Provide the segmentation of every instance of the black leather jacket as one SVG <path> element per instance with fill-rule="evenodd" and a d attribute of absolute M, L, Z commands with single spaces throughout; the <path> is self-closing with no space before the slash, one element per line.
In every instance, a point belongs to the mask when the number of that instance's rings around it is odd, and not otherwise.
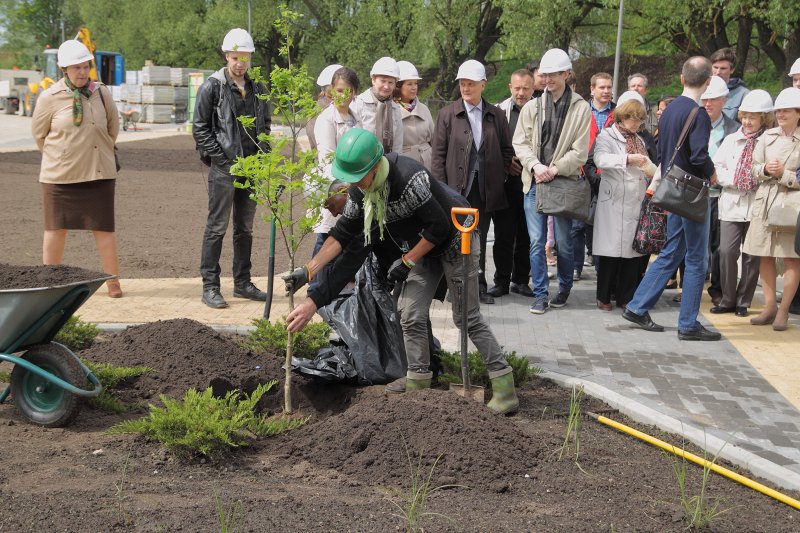
<path fill-rule="evenodd" d="M 207 165 L 213 165 L 227 169 L 237 157 L 243 155 L 238 123 L 235 112 L 235 104 L 231 100 L 229 90 L 219 90 L 228 84 L 224 67 L 210 76 L 201 86 L 197 92 L 192 131 L 201 160 Z M 271 130 L 271 104 L 267 101 L 256 98 L 256 131 L 254 137 L 262 133 L 269 134 Z M 254 84 L 256 94 L 268 94 L 262 83 Z M 263 150 L 269 150 L 268 144 L 260 142 L 259 147 Z"/>

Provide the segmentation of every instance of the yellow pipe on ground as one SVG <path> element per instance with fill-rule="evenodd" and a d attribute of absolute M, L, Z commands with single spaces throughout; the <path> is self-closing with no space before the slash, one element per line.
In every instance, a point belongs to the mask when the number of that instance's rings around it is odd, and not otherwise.
<path fill-rule="evenodd" d="M 592 413 L 587 413 L 594 419 L 618 430 L 636 437 L 662 449 L 675 454 L 711 470 L 795 508 L 800 510 L 800 501 L 797 500 L 721 466 L 654 437 L 606 417 Z"/>

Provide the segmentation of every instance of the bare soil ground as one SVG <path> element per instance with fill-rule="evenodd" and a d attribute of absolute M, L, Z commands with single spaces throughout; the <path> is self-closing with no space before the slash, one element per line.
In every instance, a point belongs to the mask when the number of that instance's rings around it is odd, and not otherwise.
<path fill-rule="evenodd" d="M 156 444 L 134 436 L 111 436 L 103 432 L 125 418 L 145 415 L 143 406 L 121 416 L 86 407 L 70 428 L 46 430 L 26 423 L 8 402 L 0 407 L 3 444 L 0 448 L 0 531 L 220 531 L 217 503 L 227 506 L 240 501 L 242 531 L 398 531 L 406 529 L 397 506 L 409 492 L 412 465 L 433 474 L 433 485 L 458 485 L 431 494 L 428 511 L 436 513 L 423 521 L 426 531 L 686 531 L 673 469 L 676 460 L 645 444 L 591 421 L 585 421 L 580 434 L 579 466 L 572 456 L 558 460 L 570 393 L 538 377 L 521 390 L 521 413 L 515 417 L 498 416 L 479 404 L 440 389 L 387 397 L 381 387 L 358 388 L 347 385 L 322 385 L 298 376 L 295 388 L 296 407 L 312 417 L 307 426 L 278 437 L 259 440 L 217 462 L 179 459 Z M 93 362 L 149 366 L 155 370 L 118 388 L 120 398 L 141 406 L 163 393 L 178 398 L 187 388 L 214 386 L 220 393 L 232 386 L 248 390 L 270 379 L 283 380 L 277 355 L 243 350 L 234 340 L 188 319 L 144 324 L 104 339 L 80 354 Z M 711 532 L 796 531 L 797 511 L 712 473 L 708 493 L 726 512 L 712 523 Z M 702 470 L 689 464 L 688 485 L 691 494 L 698 493 Z M 266 412 L 280 409 L 282 384 L 264 401 Z M 608 409 L 595 399 L 585 399 L 583 411 Z M 643 427 L 676 444 L 679 439 Z M 0 371 L 9 371 L 9 364 L 0 364 Z"/>
<path fill-rule="evenodd" d="M 116 185 L 116 220 L 122 278 L 199 277 L 200 248 L 207 215 L 207 168 L 199 161 L 191 135 L 178 135 L 172 137 L 119 144 L 119 155 L 122 166 Z M 22 265 L 39 264 L 41 259 L 43 221 L 41 193 L 38 178 L 42 155 L 36 151 L 0 153 L 0 187 L 3 191 L 0 203 L 0 242 L 4 262 Z M 94 270 L 102 270 L 91 233 L 73 231 L 67 240 L 63 263 Z M 267 223 L 257 219 L 254 229 L 253 276 L 267 275 L 269 229 Z M 231 276 L 232 247 L 229 227 L 220 262 L 223 276 Z M 278 272 L 288 267 L 285 250 L 276 245 L 276 268 Z M 313 244 L 308 237 L 301 252 L 309 255 Z"/>

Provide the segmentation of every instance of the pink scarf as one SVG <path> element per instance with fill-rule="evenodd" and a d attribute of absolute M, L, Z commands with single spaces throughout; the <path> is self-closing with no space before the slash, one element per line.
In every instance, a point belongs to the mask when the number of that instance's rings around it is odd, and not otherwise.
<path fill-rule="evenodd" d="M 765 131 L 763 127 L 756 132 L 749 134 L 745 133 L 742 129 L 740 130 L 746 139 L 746 143 L 738 160 L 733 179 L 734 186 L 742 192 L 747 193 L 755 189 L 758 183 L 752 173 L 752 161 L 754 149 L 759 136 Z"/>

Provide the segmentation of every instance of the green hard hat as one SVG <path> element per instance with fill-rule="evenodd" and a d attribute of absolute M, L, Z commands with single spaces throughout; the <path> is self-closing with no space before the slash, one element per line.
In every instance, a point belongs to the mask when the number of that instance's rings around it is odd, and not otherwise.
<path fill-rule="evenodd" d="M 379 162 L 384 153 L 382 145 L 372 133 L 364 129 L 354 128 L 347 131 L 340 140 L 336 149 L 332 167 L 333 176 L 338 179 L 350 183 L 357 183 Z"/>

